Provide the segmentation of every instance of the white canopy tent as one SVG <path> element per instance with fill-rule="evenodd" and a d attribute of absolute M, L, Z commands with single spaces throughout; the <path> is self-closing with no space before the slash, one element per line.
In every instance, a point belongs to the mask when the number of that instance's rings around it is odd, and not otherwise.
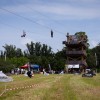
<path fill-rule="evenodd" d="M 68 68 L 79 68 L 79 64 L 75 64 L 77 65 L 68 65 Z"/>
<path fill-rule="evenodd" d="M 6 75 L 1 71 L 0 72 L 0 82 L 9 82 L 14 80 L 10 77 Z"/>

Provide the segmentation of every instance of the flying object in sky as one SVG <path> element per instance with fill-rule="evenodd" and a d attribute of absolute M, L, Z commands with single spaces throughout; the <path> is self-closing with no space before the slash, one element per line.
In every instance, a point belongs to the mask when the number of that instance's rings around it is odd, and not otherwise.
<path fill-rule="evenodd" d="M 53 31 L 51 29 L 51 36 L 53 39 Z"/>
<path fill-rule="evenodd" d="M 25 37 L 26 36 L 26 32 L 24 30 L 23 33 L 21 36 L 21 37 Z"/>

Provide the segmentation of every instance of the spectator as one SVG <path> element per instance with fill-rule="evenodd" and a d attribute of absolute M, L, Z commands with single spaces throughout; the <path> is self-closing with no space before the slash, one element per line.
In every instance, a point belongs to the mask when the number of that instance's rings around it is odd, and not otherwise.
<path fill-rule="evenodd" d="M 31 71 L 28 71 L 27 73 L 28 77 L 30 77 L 31 79 L 32 75 Z"/>

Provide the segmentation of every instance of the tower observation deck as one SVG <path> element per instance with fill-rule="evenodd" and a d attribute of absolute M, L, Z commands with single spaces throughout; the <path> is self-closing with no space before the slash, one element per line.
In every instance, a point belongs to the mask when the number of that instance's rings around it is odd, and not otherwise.
<path fill-rule="evenodd" d="M 81 71 L 82 73 L 83 69 L 85 70 L 87 66 L 86 59 L 87 55 L 86 51 L 87 45 L 87 35 L 83 34 L 68 35 L 70 34 L 68 32 L 67 35 L 67 40 L 62 42 L 64 43 L 62 44 L 65 44 L 66 52 L 66 63 L 68 71 L 68 72 Z M 76 68 L 72 66 L 75 66 L 76 65 L 80 66 Z M 68 67 L 71 66 L 73 67 Z"/>

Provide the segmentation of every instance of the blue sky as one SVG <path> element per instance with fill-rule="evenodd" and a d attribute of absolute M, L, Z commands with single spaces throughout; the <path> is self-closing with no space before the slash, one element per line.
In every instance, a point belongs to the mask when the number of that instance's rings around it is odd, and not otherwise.
<path fill-rule="evenodd" d="M 86 32 L 87 36 L 88 35 L 90 46 L 91 48 L 97 45 L 100 41 L 100 16 L 100 0 L 0 0 L 0 50 L 3 50 L 3 46 L 6 44 L 11 45 L 9 44 L 16 45 L 17 48 L 22 48 L 20 49 L 25 50 L 26 48 L 25 44 L 28 43 L 30 43 L 30 41 L 37 42 L 41 42 L 41 44 L 46 44 L 49 46 L 51 46 L 53 51 L 55 52 L 62 49 L 64 46 L 62 43 L 62 41 L 66 40 L 66 36 L 67 32 L 72 35 L 77 32 L 82 31 Z M 24 30 L 27 34 L 25 38 L 21 38 L 20 36 L 22 35 L 23 31 Z M 54 33 L 54 37 L 52 38 L 50 37 L 50 33 L 51 29 L 52 29 Z"/>

